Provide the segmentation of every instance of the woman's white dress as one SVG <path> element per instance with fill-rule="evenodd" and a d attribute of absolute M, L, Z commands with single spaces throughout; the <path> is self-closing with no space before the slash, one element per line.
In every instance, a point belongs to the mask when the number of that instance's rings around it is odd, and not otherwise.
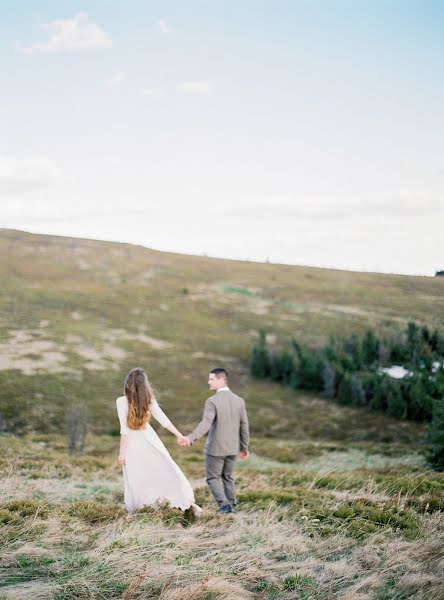
<path fill-rule="evenodd" d="M 130 429 L 127 424 L 128 404 L 126 396 L 117 397 L 116 403 L 120 424 L 120 434 L 128 436 L 128 440 L 125 461 L 123 468 L 124 488 L 124 502 L 130 515 L 143 506 L 151 506 L 158 502 L 168 501 L 171 506 L 185 510 L 191 507 L 195 513 L 199 513 L 200 509 L 195 503 L 194 493 L 190 484 L 185 476 L 173 459 L 151 425 L 147 424 L 144 429 L 138 430 Z M 171 423 L 154 398 L 151 405 L 151 415 L 166 429 Z"/>

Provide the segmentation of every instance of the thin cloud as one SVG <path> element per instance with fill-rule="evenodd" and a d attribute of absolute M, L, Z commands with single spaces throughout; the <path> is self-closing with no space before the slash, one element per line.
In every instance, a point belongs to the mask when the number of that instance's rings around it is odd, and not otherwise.
<path fill-rule="evenodd" d="M 108 48 L 112 46 L 112 39 L 101 27 L 90 21 L 87 13 L 82 12 L 77 14 L 71 19 L 58 19 L 42 25 L 42 27 L 47 33 L 48 39 L 28 46 L 24 46 L 20 43 L 16 43 L 16 47 L 24 53 L 30 55 L 38 53 L 53 53 L 72 52 L 98 48 Z"/>
<path fill-rule="evenodd" d="M 163 96 L 163 92 L 161 88 L 159 87 L 155 87 L 151 88 L 148 88 L 143 91 L 143 95 L 150 98 L 159 98 Z"/>
<path fill-rule="evenodd" d="M 444 212 L 444 198 L 435 193 L 422 190 L 400 191 L 395 191 L 386 194 L 364 197 L 318 196 L 304 197 L 283 195 L 266 198 L 261 201 L 240 207 L 227 208 L 223 209 L 233 215 L 249 218 L 253 215 L 258 218 L 269 218 L 300 219 L 326 221 L 341 219 L 367 217 L 419 217 Z"/>
<path fill-rule="evenodd" d="M 0 156 L 0 191 L 11 196 L 25 192 L 32 191 L 36 189 L 48 187 L 54 183 L 59 179 L 61 174 L 59 169 L 52 160 L 46 157 L 40 157 L 21 159 L 8 156 Z"/>
<path fill-rule="evenodd" d="M 157 26 L 160 32 L 164 35 L 166 35 L 170 33 L 170 28 L 166 21 L 163 19 L 159 19 L 157 22 Z"/>
<path fill-rule="evenodd" d="M 117 86 L 122 84 L 125 78 L 125 74 L 121 71 L 117 71 L 105 80 L 108 85 L 113 86 Z"/>
<path fill-rule="evenodd" d="M 178 94 L 185 95 L 199 95 L 208 96 L 212 94 L 214 90 L 214 87 L 212 83 L 208 81 L 185 81 L 180 83 L 176 86 L 176 90 Z"/>

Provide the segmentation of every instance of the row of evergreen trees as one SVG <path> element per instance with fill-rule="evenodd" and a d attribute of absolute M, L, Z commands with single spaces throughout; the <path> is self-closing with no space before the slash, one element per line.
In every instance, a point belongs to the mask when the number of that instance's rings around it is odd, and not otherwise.
<path fill-rule="evenodd" d="M 431 430 L 437 429 L 438 438 L 441 425 L 437 424 L 441 418 L 444 437 L 444 336 L 436 330 L 432 332 L 426 326 L 420 327 L 411 321 L 405 331 L 382 339 L 369 329 L 362 338 L 356 334 L 344 338 L 332 337 L 326 345 L 320 348 L 303 347 L 294 339 L 287 348 L 272 352 L 267 344 L 265 332 L 260 332 L 258 341 L 251 352 L 251 375 L 257 378 L 268 378 L 294 388 L 318 392 L 328 399 L 334 400 L 341 404 L 359 406 L 382 411 L 396 418 L 432 422 Z M 394 379 L 382 371 L 382 367 L 389 367 L 394 364 L 401 365 L 410 372 L 403 379 Z M 436 467 L 441 459 L 444 467 L 444 443 L 443 439 L 441 458 L 437 457 Z M 437 416 L 441 410 L 442 416 Z"/>

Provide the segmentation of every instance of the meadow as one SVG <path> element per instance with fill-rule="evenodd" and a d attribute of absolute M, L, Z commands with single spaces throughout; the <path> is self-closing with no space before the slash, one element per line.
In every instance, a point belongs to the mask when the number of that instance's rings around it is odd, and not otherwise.
<path fill-rule="evenodd" d="M 350 272 L 222 260 L 157 252 L 130 245 L 37 235 L 0 230 L 0 467 L 0 599 L 149 598 L 193 600 L 260 598 L 267 599 L 443 599 L 444 535 L 444 474 L 431 471 L 425 463 L 425 426 L 357 408 L 332 404 L 315 395 L 289 389 L 267 381 L 252 381 L 249 375 L 249 354 L 259 329 L 265 329 L 271 346 L 288 343 L 291 334 L 310 344 L 324 344 L 331 334 L 396 331 L 412 320 L 444 331 L 444 279 Z M 158 392 L 160 404 L 183 433 L 188 433 L 200 416 L 207 393 L 207 371 L 222 365 L 230 371 L 230 386 L 247 401 L 253 438 L 251 457 L 238 465 L 239 511 L 233 516 L 219 515 L 204 483 L 203 441 L 186 450 L 177 448 L 172 437 L 156 428 L 193 485 L 204 512 L 202 520 L 191 524 L 183 515 L 164 506 L 144 510 L 129 521 L 123 508 L 121 472 L 116 460 L 119 442 L 115 403 L 127 371 L 137 364 L 145 368 Z M 64 431 L 67 413 L 80 404 L 87 411 L 89 432 L 83 454 L 68 455 Z"/>

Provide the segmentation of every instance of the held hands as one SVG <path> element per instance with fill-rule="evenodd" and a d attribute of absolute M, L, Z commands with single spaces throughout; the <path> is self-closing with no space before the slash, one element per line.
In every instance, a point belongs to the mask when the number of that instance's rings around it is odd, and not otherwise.
<path fill-rule="evenodd" d="M 189 447 L 191 444 L 191 440 L 186 436 L 181 435 L 176 437 L 177 441 L 177 442 L 180 447 Z"/>

